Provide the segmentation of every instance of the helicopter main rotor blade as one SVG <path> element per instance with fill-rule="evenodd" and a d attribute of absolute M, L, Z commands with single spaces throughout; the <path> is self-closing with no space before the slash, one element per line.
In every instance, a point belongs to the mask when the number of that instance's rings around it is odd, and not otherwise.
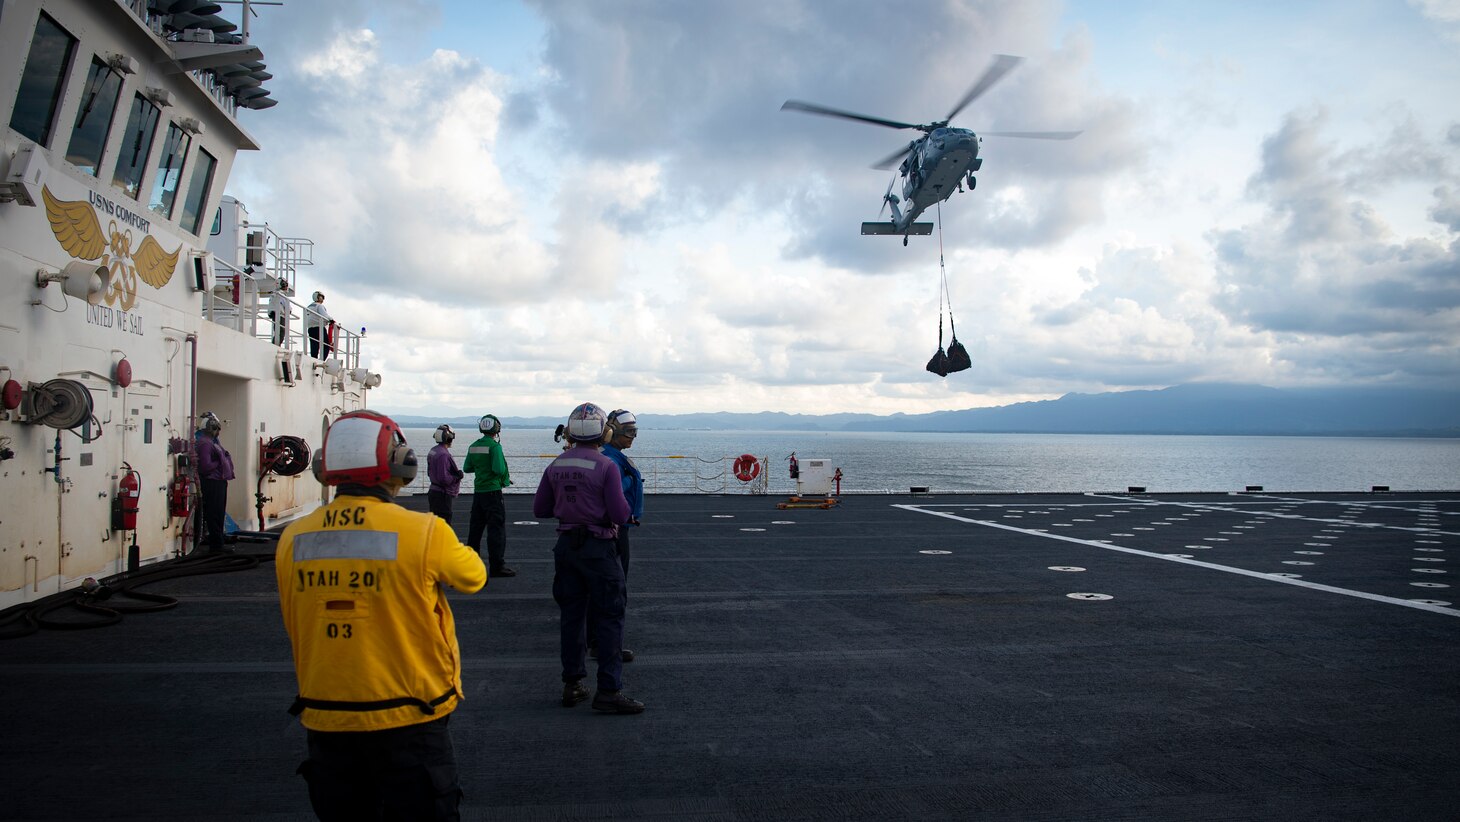
<path fill-rule="evenodd" d="M 987 132 L 979 131 L 978 135 L 983 136 L 1055 140 L 1069 140 L 1079 136 L 1082 131 L 1064 132 Z"/>
<path fill-rule="evenodd" d="M 950 121 L 975 99 L 986 92 L 1010 71 L 1022 62 L 1022 58 L 1009 55 L 996 55 L 995 61 L 984 74 L 969 90 L 950 112 L 944 122 Z"/>
<path fill-rule="evenodd" d="M 831 116 L 899 129 L 912 129 L 921 128 L 921 125 L 905 123 L 849 112 L 805 102 L 793 100 L 788 100 L 782 105 L 781 110 L 791 110 L 826 116 Z"/>
<path fill-rule="evenodd" d="M 872 168 L 880 170 L 885 170 L 900 162 L 902 158 L 908 154 L 916 144 L 916 140 L 897 150 L 897 151 L 874 164 Z"/>

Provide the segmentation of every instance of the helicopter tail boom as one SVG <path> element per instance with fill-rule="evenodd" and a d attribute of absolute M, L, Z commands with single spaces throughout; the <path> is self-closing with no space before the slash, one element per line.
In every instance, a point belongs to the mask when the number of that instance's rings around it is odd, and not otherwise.
<path fill-rule="evenodd" d="M 930 222 L 913 222 L 904 229 L 900 229 L 893 221 L 877 221 L 875 222 L 863 222 L 861 226 L 861 235 L 868 235 L 907 236 L 911 235 L 924 236 L 932 234 L 934 224 Z"/>

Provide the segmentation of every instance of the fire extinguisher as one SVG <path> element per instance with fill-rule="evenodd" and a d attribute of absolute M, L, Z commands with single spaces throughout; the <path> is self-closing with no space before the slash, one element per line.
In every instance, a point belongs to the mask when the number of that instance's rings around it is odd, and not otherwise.
<path fill-rule="evenodd" d="M 181 519 L 185 519 L 191 512 L 192 486 L 190 478 L 185 474 L 179 474 L 171 481 L 168 492 L 168 511 L 169 517 Z"/>
<path fill-rule="evenodd" d="M 112 515 L 112 530 L 136 530 L 140 496 L 140 475 L 128 463 L 123 463 L 124 472 L 119 482 L 117 493 L 113 500 Z"/>
<path fill-rule="evenodd" d="M 795 479 L 799 478 L 799 464 L 794 452 L 792 452 L 790 456 L 787 458 L 789 462 L 789 472 L 790 478 Z"/>

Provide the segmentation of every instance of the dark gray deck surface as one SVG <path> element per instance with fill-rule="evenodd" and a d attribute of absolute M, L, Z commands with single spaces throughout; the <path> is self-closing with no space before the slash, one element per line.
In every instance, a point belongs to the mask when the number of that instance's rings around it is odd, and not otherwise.
<path fill-rule="evenodd" d="M 629 692 L 649 705 L 643 716 L 617 717 L 561 707 L 549 524 L 527 524 L 530 498 L 509 495 L 509 561 L 521 574 L 455 600 L 469 699 L 451 720 L 469 819 L 1059 819 L 1455 820 L 1460 803 L 1460 607 L 1422 606 L 1409 600 L 1460 601 L 1460 582 L 1460 492 L 1363 495 L 850 496 L 838 509 L 777 511 L 768 497 L 650 497 L 645 527 L 634 534 L 627 641 L 640 657 L 626 668 Z M 170 580 L 142 589 L 177 595 L 182 607 L 93 631 L 48 631 L 0 644 L 0 702 L 5 708 L 0 819 L 311 819 L 298 765 L 304 732 L 284 711 L 296 691 L 268 563 L 249 571 Z M 470 498 L 461 497 L 455 525 L 464 532 Z"/>

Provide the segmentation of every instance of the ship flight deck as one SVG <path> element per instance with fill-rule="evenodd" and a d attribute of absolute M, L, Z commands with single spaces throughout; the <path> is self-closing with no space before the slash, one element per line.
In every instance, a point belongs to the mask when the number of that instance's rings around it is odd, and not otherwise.
<path fill-rule="evenodd" d="M 625 667 L 626 692 L 648 704 L 644 715 L 620 717 L 561 707 L 556 608 L 551 597 L 553 523 L 530 517 L 530 495 L 508 495 L 508 564 L 520 572 L 472 596 L 453 595 L 468 699 L 451 719 L 467 820 L 1104 819 L 1455 819 L 1460 783 L 1460 492 L 853 496 L 831 509 L 777 510 L 770 496 L 653 495 L 633 536 L 625 643 L 638 657 Z M 249 570 L 167 579 L 139 589 L 178 598 L 181 606 L 93 630 L 46 630 L 0 644 L 0 703 L 48 706 L 11 717 L 0 765 L 9 786 L 0 817 L 25 820 L 108 819 L 312 820 L 299 766 L 305 732 L 286 712 L 296 688 L 265 545 L 238 547 L 266 557 Z M 465 534 L 471 495 L 456 500 L 455 527 Z M 401 501 L 424 511 L 424 496 Z"/>

